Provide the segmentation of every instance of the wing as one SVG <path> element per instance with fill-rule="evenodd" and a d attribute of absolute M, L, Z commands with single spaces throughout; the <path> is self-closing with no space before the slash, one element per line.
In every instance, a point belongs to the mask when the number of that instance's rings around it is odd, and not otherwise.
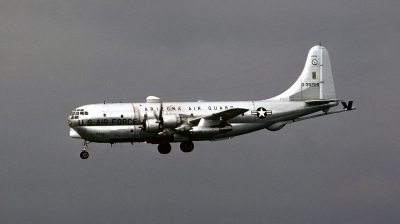
<path fill-rule="evenodd" d="M 190 123 L 200 126 L 210 126 L 218 124 L 222 122 L 224 122 L 248 111 L 250 109 L 238 108 L 232 108 L 234 109 L 230 109 L 209 115 L 197 118 L 190 120 Z"/>

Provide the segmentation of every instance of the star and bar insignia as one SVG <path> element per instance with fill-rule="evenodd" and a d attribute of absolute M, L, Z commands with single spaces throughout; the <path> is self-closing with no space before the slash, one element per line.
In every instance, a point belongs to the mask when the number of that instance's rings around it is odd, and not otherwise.
<path fill-rule="evenodd" d="M 265 108 L 261 107 L 260 107 L 256 110 L 251 111 L 252 116 L 253 115 L 258 115 L 256 116 L 260 119 L 265 119 L 263 118 L 267 117 L 267 115 L 272 115 L 272 110 L 266 110 Z"/>

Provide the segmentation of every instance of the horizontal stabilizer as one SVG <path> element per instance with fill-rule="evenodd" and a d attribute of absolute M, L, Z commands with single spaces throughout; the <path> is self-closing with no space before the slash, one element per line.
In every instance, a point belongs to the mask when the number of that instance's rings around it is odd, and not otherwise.
<path fill-rule="evenodd" d="M 349 102 L 347 105 L 346 102 L 341 102 L 344 108 L 343 109 L 349 110 L 353 110 L 357 108 L 352 107 L 353 103 L 353 101 L 349 101 Z"/>
<path fill-rule="evenodd" d="M 306 104 L 313 105 L 318 105 L 327 104 L 333 102 L 337 102 L 339 101 L 335 99 L 331 99 L 329 100 L 309 100 L 305 101 Z"/>
<path fill-rule="evenodd" d="M 319 117 L 325 116 L 338 113 L 350 111 L 345 108 L 340 110 L 329 112 L 323 113 L 307 116 L 296 118 L 292 120 L 289 120 L 276 123 L 276 124 L 280 125 L 284 125 L 292 123 L 306 120 Z M 353 107 L 351 110 L 355 110 L 356 108 Z"/>

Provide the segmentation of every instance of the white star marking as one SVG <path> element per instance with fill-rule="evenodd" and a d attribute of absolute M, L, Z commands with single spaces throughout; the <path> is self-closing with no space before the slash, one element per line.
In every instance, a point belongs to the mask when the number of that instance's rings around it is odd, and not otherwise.
<path fill-rule="evenodd" d="M 257 111 L 259 117 L 265 117 L 265 115 L 266 109 L 265 111 L 262 107 L 259 111 Z"/>

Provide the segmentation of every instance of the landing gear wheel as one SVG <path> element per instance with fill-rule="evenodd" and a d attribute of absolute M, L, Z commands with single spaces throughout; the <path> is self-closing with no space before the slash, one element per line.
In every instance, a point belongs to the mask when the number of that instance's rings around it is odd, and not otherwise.
<path fill-rule="evenodd" d="M 162 143 L 164 144 L 159 144 L 158 149 L 159 153 L 164 154 L 166 154 L 170 153 L 171 149 L 171 145 L 168 143 Z"/>
<path fill-rule="evenodd" d="M 180 147 L 180 148 L 183 152 L 188 153 L 192 151 L 193 151 L 194 147 L 194 145 L 192 141 L 183 141 L 185 142 L 181 142 Z"/>
<path fill-rule="evenodd" d="M 80 158 L 83 159 L 87 159 L 89 157 L 89 153 L 86 151 L 82 151 L 80 154 Z"/>

